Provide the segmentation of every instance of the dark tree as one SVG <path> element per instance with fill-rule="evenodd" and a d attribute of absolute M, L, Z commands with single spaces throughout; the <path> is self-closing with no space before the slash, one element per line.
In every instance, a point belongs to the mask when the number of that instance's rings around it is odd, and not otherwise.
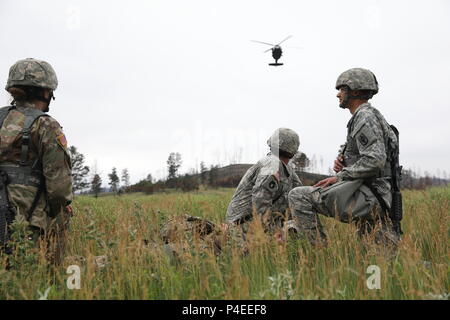
<path fill-rule="evenodd" d="M 91 182 L 91 189 L 97 199 L 99 192 L 100 194 L 101 189 L 102 181 L 99 175 L 97 174 L 95 174 Z"/>
<path fill-rule="evenodd" d="M 208 184 L 212 187 L 217 187 L 218 177 L 218 172 L 219 166 L 217 165 L 211 165 L 209 172 L 209 179 Z"/>
<path fill-rule="evenodd" d="M 69 151 L 71 157 L 72 169 L 73 191 L 77 191 L 82 190 L 88 187 L 89 185 L 87 178 L 90 170 L 89 167 L 84 165 L 84 159 L 85 161 L 84 155 L 78 152 L 76 146 L 70 146 Z"/>
<path fill-rule="evenodd" d="M 126 168 L 122 170 L 121 179 L 122 183 L 125 188 L 126 189 L 130 186 L 130 176 L 128 170 Z M 128 192 L 126 190 L 124 191 Z"/>
<path fill-rule="evenodd" d="M 202 184 L 206 184 L 207 183 L 208 173 L 208 169 L 203 161 L 200 164 L 200 179 Z"/>
<path fill-rule="evenodd" d="M 182 162 L 181 157 L 182 156 L 178 153 L 171 152 L 169 156 L 167 161 L 168 169 L 168 180 L 173 179 L 177 177 L 178 170 L 181 166 Z"/>
<path fill-rule="evenodd" d="M 199 180 L 197 176 L 192 174 L 185 174 L 185 175 L 179 178 L 179 185 L 183 192 L 191 191 L 200 189 L 199 188 Z"/>
<path fill-rule="evenodd" d="M 109 184 L 111 186 L 111 190 L 115 193 L 117 192 L 119 184 L 119 178 L 117 174 L 116 168 L 113 168 L 111 173 L 109 174 L 108 175 L 110 181 Z"/>

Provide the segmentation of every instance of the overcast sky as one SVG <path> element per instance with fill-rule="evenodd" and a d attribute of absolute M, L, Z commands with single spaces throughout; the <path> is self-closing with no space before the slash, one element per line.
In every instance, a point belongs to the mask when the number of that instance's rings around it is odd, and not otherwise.
<path fill-rule="evenodd" d="M 182 1 L 45 1 L 1 0 L 0 5 L 0 78 L 6 83 L 9 68 L 16 60 L 32 57 L 49 61 L 58 73 L 59 85 L 49 113 L 61 123 L 70 145 L 75 145 L 86 157 L 88 166 L 96 163 L 105 183 L 112 167 L 129 168 L 133 183 L 150 173 L 159 178 L 166 175 L 166 161 L 170 152 L 180 152 L 183 159 L 182 172 L 194 168 L 203 160 L 207 164 L 254 163 L 268 152 L 267 139 L 277 127 L 293 128 L 300 136 L 300 149 L 310 157 L 316 155 L 319 170 L 326 173 L 346 135 L 346 125 L 351 113 L 339 108 L 334 86 L 338 74 L 354 66 L 371 69 L 379 79 L 380 91 L 371 101 L 400 132 L 402 164 L 422 173 L 450 174 L 450 107 L 450 0 L 418 1 L 234 1 L 196 0 Z M 268 47 L 249 40 L 277 43 L 289 35 L 294 36 L 283 44 L 283 67 L 270 67 L 271 53 L 263 53 Z M 7 91 L 2 91 L 0 99 L 5 106 L 10 100 Z"/>

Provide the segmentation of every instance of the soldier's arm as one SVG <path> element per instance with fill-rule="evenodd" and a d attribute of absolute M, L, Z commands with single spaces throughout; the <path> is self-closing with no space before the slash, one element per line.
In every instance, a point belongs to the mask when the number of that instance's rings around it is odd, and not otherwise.
<path fill-rule="evenodd" d="M 259 175 L 253 188 L 252 193 L 252 206 L 258 215 L 270 214 L 272 210 L 273 201 L 279 188 L 279 180 L 276 175 Z"/>
<path fill-rule="evenodd" d="M 297 188 L 295 187 L 303 186 L 303 184 L 298 176 L 295 172 L 291 173 L 293 174 L 293 184 L 292 188 Z"/>
<path fill-rule="evenodd" d="M 333 164 L 333 170 L 337 173 L 341 171 L 343 169 L 344 165 L 344 152 L 346 147 L 346 143 L 345 143 L 341 145 L 338 151 L 338 154 Z"/>
<path fill-rule="evenodd" d="M 63 208 L 71 203 L 73 196 L 72 191 L 71 160 L 68 152 L 66 139 L 58 122 L 50 117 L 42 117 L 39 124 L 40 138 L 39 145 L 41 157 L 43 172 L 46 184 L 46 193 L 48 198 L 50 209 L 50 215 L 55 216 L 64 209 Z"/>
<path fill-rule="evenodd" d="M 363 178 L 377 177 L 382 169 L 384 168 L 387 156 L 384 141 L 383 132 L 377 120 L 369 117 L 364 119 L 364 123 L 360 124 L 359 127 L 355 126 L 357 129 L 352 133 L 357 141 L 357 145 L 360 156 L 360 159 L 350 166 L 344 168 L 337 174 L 337 178 L 340 180 L 365 179 Z"/>

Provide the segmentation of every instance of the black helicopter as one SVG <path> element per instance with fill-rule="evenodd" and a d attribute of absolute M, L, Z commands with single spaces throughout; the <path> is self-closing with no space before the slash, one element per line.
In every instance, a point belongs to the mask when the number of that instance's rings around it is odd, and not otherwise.
<path fill-rule="evenodd" d="M 290 35 L 276 45 L 264 42 L 254 40 L 250 40 L 257 43 L 265 44 L 273 47 L 267 50 L 263 53 L 270 51 L 268 50 L 272 50 L 272 56 L 275 60 L 275 63 L 269 63 L 270 66 L 281 66 L 284 64 L 282 63 L 278 63 L 278 61 L 282 55 L 282 49 L 280 46 L 280 44 L 292 37 L 292 35 Z"/>

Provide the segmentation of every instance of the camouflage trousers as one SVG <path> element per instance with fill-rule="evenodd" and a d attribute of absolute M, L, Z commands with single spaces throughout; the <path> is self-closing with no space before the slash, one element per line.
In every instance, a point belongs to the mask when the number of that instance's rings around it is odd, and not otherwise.
<path fill-rule="evenodd" d="M 391 224 L 386 214 L 380 207 L 376 198 L 367 186 L 366 187 L 360 179 L 355 181 L 346 181 L 338 182 L 326 188 L 312 187 L 298 187 L 291 190 L 288 197 L 291 211 L 296 221 L 302 235 L 306 236 L 313 245 L 326 244 L 327 236 L 319 218 L 319 214 L 337 219 L 342 222 L 347 223 L 356 223 L 359 237 L 372 234 L 377 243 L 395 247 L 398 243 L 399 237 L 393 229 Z"/>

